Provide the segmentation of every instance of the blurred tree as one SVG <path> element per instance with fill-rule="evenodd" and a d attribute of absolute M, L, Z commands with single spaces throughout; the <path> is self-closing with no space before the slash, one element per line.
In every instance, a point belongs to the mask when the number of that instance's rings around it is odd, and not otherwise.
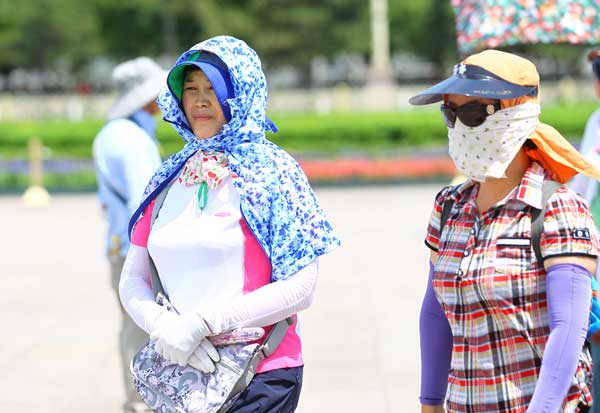
<path fill-rule="evenodd" d="M 92 56 L 99 51 L 98 22 L 95 15 L 93 3 L 76 0 L 30 0 L 26 1 L 0 1 L 0 69 L 6 69 L 18 66 L 43 70 L 52 67 L 55 62 L 62 61 L 76 69 Z"/>
<path fill-rule="evenodd" d="M 7 72 L 17 67 L 43 70 L 60 64 L 75 71 L 99 54 L 119 61 L 141 55 L 175 57 L 195 43 L 214 35 L 229 34 L 242 38 L 257 50 L 267 68 L 293 64 L 307 75 L 313 56 L 333 57 L 338 54 L 357 53 L 369 58 L 371 41 L 369 2 L 364 0 L 62 0 L 0 0 L 0 72 Z M 404 51 L 434 62 L 439 78 L 459 59 L 455 39 L 455 24 L 449 0 L 389 0 L 391 53 Z M 509 50 L 554 59 L 569 68 L 575 67 L 582 50 L 568 45 L 524 45 Z"/>
<path fill-rule="evenodd" d="M 257 51 L 267 66 L 292 64 L 307 69 L 314 55 L 333 56 L 340 53 L 351 52 L 368 53 L 370 45 L 369 16 L 369 3 L 363 0 L 302 0 L 207 0 L 193 3 L 193 8 L 201 23 L 205 37 L 227 33 L 244 39 Z"/>
<path fill-rule="evenodd" d="M 390 0 L 390 34 L 392 52 L 406 51 L 412 53 L 417 56 L 434 63 L 436 67 L 438 77 L 444 77 L 448 69 L 458 58 L 458 54 L 456 42 L 454 17 L 449 0 L 426 0 L 414 1 Z"/>

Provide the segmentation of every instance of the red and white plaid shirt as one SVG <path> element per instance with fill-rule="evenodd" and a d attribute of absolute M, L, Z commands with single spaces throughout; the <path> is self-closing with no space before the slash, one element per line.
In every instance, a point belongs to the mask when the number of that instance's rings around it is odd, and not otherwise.
<path fill-rule="evenodd" d="M 474 202 L 480 185 L 468 181 L 457 188 L 446 187 L 437 195 L 426 238 L 427 246 L 438 253 L 433 282 L 433 287 L 451 326 L 453 337 L 453 347 L 446 406 L 447 412 L 525 412 L 533 394 L 540 370 L 543 352 L 550 333 L 546 294 L 546 273 L 542 264 L 537 262 L 531 243 L 531 218 L 533 208 L 541 209 L 542 183 L 546 174 L 540 164 L 532 163 L 525 173 L 521 183 L 504 199 L 480 215 Z M 544 219 L 544 230 L 540 240 L 542 257 L 582 255 L 596 257 L 599 251 L 599 242 L 592 217 L 584 200 L 568 188 L 562 187 L 549 199 Z M 583 349 L 563 411 L 574 412 L 579 402 L 591 403 L 591 359 L 588 349 Z M 454 205 L 445 224 L 441 240 L 439 232 L 440 219 L 444 201 L 450 197 L 454 198 Z"/>

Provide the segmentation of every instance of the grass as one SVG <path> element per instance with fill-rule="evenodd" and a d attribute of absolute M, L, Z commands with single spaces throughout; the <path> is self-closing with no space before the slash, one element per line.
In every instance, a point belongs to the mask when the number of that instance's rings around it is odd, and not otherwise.
<path fill-rule="evenodd" d="M 393 152 L 408 152 L 415 148 L 426 148 L 434 146 L 444 146 L 446 142 L 446 129 L 437 107 L 390 113 L 344 113 L 323 115 L 313 114 L 292 114 L 271 116 L 281 131 L 276 134 L 268 134 L 269 138 L 290 152 L 298 155 L 317 153 L 324 156 L 337 156 L 356 151 L 374 156 L 383 156 Z M 46 158 L 67 158 L 90 159 L 92 140 L 105 123 L 101 120 L 87 120 L 75 123 L 66 121 L 26 122 L 0 122 L 0 157 L 7 159 L 27 157 L 27 140 L 32 136 L 39 136 L 47 149 Z M 541 120 L 552 125 L 569 139 L 577 141 L 582 136 L 586 120 L 597 107 L 595 103 L 584 103 L 576 105 L 544 107 Z M 183 142 L 170 125 L 161 122 L 157 132 L 166 156 L 182 148 Z"/>

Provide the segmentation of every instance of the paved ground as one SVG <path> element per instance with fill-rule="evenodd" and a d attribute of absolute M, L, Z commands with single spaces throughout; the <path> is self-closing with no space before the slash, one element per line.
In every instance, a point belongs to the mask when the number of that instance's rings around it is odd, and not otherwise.
<path fill-rule="evenodd" d="M 298 412 L 415 412 L 418 405 L 418 310 L 425 284 L 428 253 L 422 241 L 430 208 L 439 185 L 344 188 L 320 188 L 317 193 L 344 242 L 343 247 L 322 259 L 319 285 L 315 305 L 301 316 L 305 350 L 305 383 Z M 0 411 L 15 413 L 118 413 L 122 395 L 117 352 L 117 309 L 101 248 L 104 228 L 94 195 L 56 195 L 50 207 L 43 209 L 25 209 L 17 197 L 0 197 L 1 236 L 0 243 L 3 288 L 0 295 Z"/>

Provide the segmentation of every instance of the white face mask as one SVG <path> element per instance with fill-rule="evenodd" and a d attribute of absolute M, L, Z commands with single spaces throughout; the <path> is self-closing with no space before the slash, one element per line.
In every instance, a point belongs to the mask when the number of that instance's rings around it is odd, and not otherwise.
<path fill-rule="evenodd" d="M 492 115 L 488 116 L 480 126 L 474 127 L 465 126 L 457 117 L 454 128 L 448 128 L 449 148 L 449 153 L 459 171 L 473 180 L 481 182 L 485 181 L 486 177 L 505 178 L 505 172 L 508 166 L 529 136 L 533 133 L 538 123 L 540 108 L 538 104 L 528 102 L 523 104 L 498 111 Z"/>

